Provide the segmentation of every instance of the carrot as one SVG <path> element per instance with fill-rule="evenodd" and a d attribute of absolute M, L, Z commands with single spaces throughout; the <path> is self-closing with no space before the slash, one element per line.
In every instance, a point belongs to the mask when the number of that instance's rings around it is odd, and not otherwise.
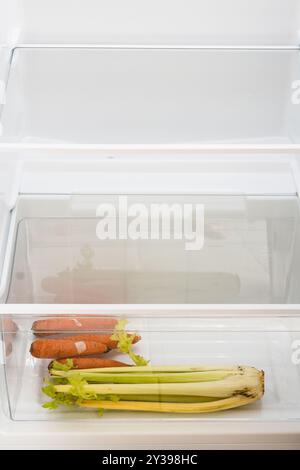
<path fill-rule="evenodd" d="M 111 339 L 111 335 L 101 335 L 101 342 L 106 345 L 110 349 L 116 349 L 118 345 L 118 341 L 115 341 Z M 141 340 L 141 336 L 134 334 L 129 334 L 129 336 L 133 337 L 132 345 L 140 341 Z"/>
<path fill-rule="evenodd" d="M 81 334 L 79 335 L 65 336 L 61 336 L 60 339 L 76 341 L 96 341 L 100 342 L 105 345 L 110 349 L 116 349 L 118 344 L 118 342 L 111 339 L 111 335 L 97 334 Z M 130 334 L 130 336 L 134 336 L 133 343 L 134 344 L 141 340 L 141 336 L 137 335 Z"/>
<path fill-rule="evenodd" d="M 35 321 L 32 326 L 32 329 L 35 335 L 40 336 L 45 336 L 61 332 L 84 331 L 100 331 L 104 329 L 109 329 L 113 330 L 117 323 L 117 320 L 113 318 L 101 317 L 98 316 L 85 318 L 76 316 L 71 318 L 67 317 L 55 317 L 53 318 Z"/>
<path fill-rule="evenodd" d="M 70 358 L 73 362 L 73 369 L 89 369 L 96 368 L 117 367 L 129 367 L 129 364 L 114 360 L 90 357 L 72 357 Z M 66 363 L 66 359 L 61 359 L 57 361 L 62 364 Z M 53 361 L 48 365 L 49 371 L 53 365 Z"/>
<path fill-rule="evenodd" d="M 67 339 L 39 339 L 34 341 L 31 345 L 30 351 L 32 355 L 37 358 L 46 358 L 55 359 L 66 358 L 74 356 L 85 356 L 99 354 L 107 352 L 108 348 L 105 344 L 103 344 L 99 341 L 91 341 L 79 339 L 73 339 L 69 338 Z"/>

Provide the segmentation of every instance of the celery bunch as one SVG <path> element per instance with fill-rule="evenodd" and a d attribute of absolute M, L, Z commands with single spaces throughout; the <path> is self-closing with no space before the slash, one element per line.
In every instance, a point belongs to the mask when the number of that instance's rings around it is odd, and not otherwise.
<path fill-rule="evenodd" d="M 51 378 L 48 384 L 43 388 L 43 392 L 52 398 L 52 401 L 42 405 L 47 408 L 56 408 L 60 405 L 75 406 L 100 410 L 108 409 L 173 413 L 200 413 L 220 411 L 249 404 L 261 398 L 264 392 L 264 373 L 252 367 L 242 366 L 221 367 L 203 366 L 188 367 L 184 366 L 160 366 L 156 367 L 146 366 L 120 367 L 82 370 L 71 370 L 71 364 L 62 368 L 54 366 L 50 371 Z"/>

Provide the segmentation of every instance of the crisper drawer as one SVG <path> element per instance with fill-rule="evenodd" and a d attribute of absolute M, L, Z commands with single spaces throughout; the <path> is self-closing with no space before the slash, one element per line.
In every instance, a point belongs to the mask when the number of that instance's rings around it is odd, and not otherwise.
<path fill-rule="evenodd" d="M 179 195 L 134 195 L 129 196 L 97 195 L 50 196 L 20 196 L 14 214 L 14 227 L 10 236 L 11 250 L 7 267 L 7 289 L 3 301 L 12 304 L 126 304 L 167 304 L 272 305 L 276 304 L 293 305 L 300 303 L 298 284 L 300 260 L 299 245 L 299 201 L 297 196 Z M 115 210 L 109 218 L 100 213 L 103 208 Z M 183 212 L 187 207 L 192 213 L 185 220 Z M 125 203 L 129 213 L 122 212 Z M 134 214 L 129 211 L 134 209 L 139 211 Z M 124 233 L 118 233 L 123 225 Z"/>
<path fill-rule="evenodd" d="M 108 316 L 86 314 L 41 316 L 35 315 L 18 315 L 2 316 L 4 359 L 1 369 L 2 397 L 6 396 L 7 402 L 2 404 L 6 408 L 9 419 L 16 421 L 31 421 L 40 420 L 61 422 L 76 420 L 113 422 L 197 421 L 201 427 L 201 422 L 298 422 L 300 418 L 300 320 L 294 317 L 227 317 L 191 315 L 184 318 L 174 313 L 170 316 L 146 313 Z M 57 359 L 52 365 L 50 378 L 49 362 Z M 106 352 L 102 348 L 105 344 L 108 348 Z M 131 366 L 124 369 L 124 363 Z"/>

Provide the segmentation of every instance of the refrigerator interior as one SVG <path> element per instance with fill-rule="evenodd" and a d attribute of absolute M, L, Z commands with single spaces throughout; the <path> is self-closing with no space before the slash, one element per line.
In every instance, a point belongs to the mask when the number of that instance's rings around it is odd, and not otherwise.
<path fill-rule="evenodd" d="M 15 421 L 52 421 L 103 420 L 107 422 L 136 422 L 140 420 L 147 422 L 160 421 L 179 421 L 218 422 L 245 422 L 300 421 L 299 382 L 299 320 L 295 318 L 252 318 L 246 317 L 238 319 L 229 316 L 225 318 L 212 318 L 208 316 L 181 318 L 177 315 L 167 317 L 162 315 L 154 317 L 146 314 L 127 317 L 128 321 L 127 330 L 141 335 L 141 341 L 135 345 L 135 351 L 149 360 L 151 365 L 220 366 L 243 365 L 255 367 L 265 372 L 265 393 L 261 400 L 239 408 L 213 413 L 193 414 L 157 413 L 113 411 L 107 410 L 101 418 L 97 415 L 97 410 L 91 411 L 74 407 L 63 407 L 52 410 L 43 408 L 42 404 L 50 400 L 40 389 L 45 385 L 44 380 L 49 377 L 48 366 L 50 360 L 34 358 L 29 351 L 31 342 L 35 339 L 30 328 L 34 320 L 52 317 L 33 315 L 19 315 L 6 316 L 2 327 L 4 334 L 3 344 L 6 354 L 4 365 L 5 389 L 3 393 L 7 394 L 9 418 Z M 130 360 L 122 355 L 112 351 L 101 357 L 117 359 L 130 363 Z M 90 331 L 88 333 L 109 334 L 110 329 Z M 62 335 L 70 332 L 46 331 L 42 334 L 58 333 Z M 87 312 L 84 318 L 90 318 Z M 76 316 L 78 322 L 81 316 Z"/>
<path fill-rule="evenodd" d="M 273 48 L 234 48 L 186 46 L 158 46 L 36 45 L 19 45 L 12 50 L 8 69 L 5 99 L 1 115 L 2 135 L 3 181 L 11 181 L 3 195 L 4 215 L 2 227 L 2 248 L 7 247 L 0 292 L 3 302 L 26 303 L 177 304 L 299 304 L 296 279 L 298 274 L 298 198 L 299 182 L 297 158 L 293 155 L 264 153 L 264 146 L 284 148 L 297 143 L 299 132 L 298 106 L 296 102 L 299 73 L 299 51 L 293 47 Z M 102 194 L 98 202 L 117 201 L 117 195 L 135 193 L 134 202 L 191 202 L 203 204 L 205 214 L 204 249 L 188 253 L 183 241 L 99 241 L 96 236 L 96 202 L 88 209 L 89 194 Z M 78 273 L 77 264 L 91 263 L 90 272 Z M 248 154 L 244 147 L 261 146 L 261 150 Z M 204 147 L 218 145 L 213 156 Z M 40 253 L 48 260 L 41 267 Z M 35 212 L 40 203 L 44 205 L 36 217 Z M 164 255 L 164 266 L 159 262 Z"/>
<path fill-rule="evenodd" d="M 4 446 L 32 445 L 82 447 L 132 445 L 133 441 L 149 446 L 149 439 L 158 446 L 202 445 L 206 446 L 259 445 L 293 445 L 299 449 L 299 304 L 299 201 L 300 181 L 299 158 L 300 145 L 299 100 L 299 0 L 261 0 L 191 1 L 189 9 L 183 0 L 78 1 L 70 0 L 0 0 L 0 311 L 3 315 L 0 362 L 0 430 Z M 33 336 L 30 325 L 43 315 L 70 313 L 86 316 L 97 310 L 106 315 L 110 310 L 129 319 L 129 328 L 143 335 L 135 349 L 156 364 L 201 363 L 242 364 L 265 370 L 266 390 L 262 400 L 246 407 L 215 414 L 182 416 L 107 411 L 101 419 L 96 412 L 43 409 L 41 389 L 49 361 L 34 359 L 29 351 Z M 186 251 L 185 240 L 102 240 L 97 237 L 97 206 L 103 202 L 117 203 L 119 195 L 127 195 L 130 202 L 197 203 L 204 206 L 204 245 L 200 251 Z M 73 421 L 84 420 L 85 425 L 76 436 Z M 104 420 L 108 428 L 99 430 L 98 419 Z M 6 320 L 15 322 L 17 330 L 7 326 Z"/>

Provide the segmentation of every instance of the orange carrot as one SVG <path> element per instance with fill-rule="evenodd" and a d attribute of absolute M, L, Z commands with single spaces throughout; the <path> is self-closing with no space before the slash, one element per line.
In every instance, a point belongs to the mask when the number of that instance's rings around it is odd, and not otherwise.
<path fill-rule="evenodd" d="M 96 368 L 119 367 L 128 367 L 131 365 L 118 361 L 109 359 L 105 359 L 93 357 L 80 357 L 78 358 L 74 357 L 70 358 L 73 362 L 73 369 L 89 369 Z M 66 363 L 66 359 L 61 359 L 57 361 L 62 364 Z M 53 366 L 53 361 L 48 365 L 49 371 Z"/>
<path fill-rule="evenodd" d="M 76 316 L 71 318 L 67 317 L 55 317 L 53 318 L 35 321 L 32 326 L 32 329 L 35 335 L 40 336 L 45 336 L 61 332 L 84 331 L 98 331 L 110 329 L 113 330 L 117 323 L 117 319 L 97 316 L 85 318 Z"/>
<path fill-rule="evenodd" d="M 55 359 L 66 358 L 74 356 L 85 356 L 99 354 L 107 352 L 108 347 L 99 341 L 88 341 L 80 339 L 76 340 L 68 338 L 69 339 L 39 339 L 34 341 L 31 345 L 30 351 L 33 356 L 37 358 L 46 358 Z"/>
<path fill-rule="evenodd" d="M 116 349 L 118 344 L 118 341 L 115 341 L 111 339 L 111 335 L 101 335 L 101 342 L 106 345 L 110 349 Z M 140 341 L 141 340 L 141 336 L 134 334 L 129 334 L 129 336 L 133 337 L 132 345 Z"/>
<path fill-rule="evenodd" d="M 118 342 L 111 339 L 111 335 L 97 334 L 79 334 L 81 335 L 61 336 L 60 339 L 66 339 L 74 341 L 98 341 L 105 345 L 110 349 L 116 349 L 117 347 Z M 133 343 L 134 344 L 140 341 L 141 337 L 138 335 L 129 334 L 130 336 L 134 336 Z"/>

